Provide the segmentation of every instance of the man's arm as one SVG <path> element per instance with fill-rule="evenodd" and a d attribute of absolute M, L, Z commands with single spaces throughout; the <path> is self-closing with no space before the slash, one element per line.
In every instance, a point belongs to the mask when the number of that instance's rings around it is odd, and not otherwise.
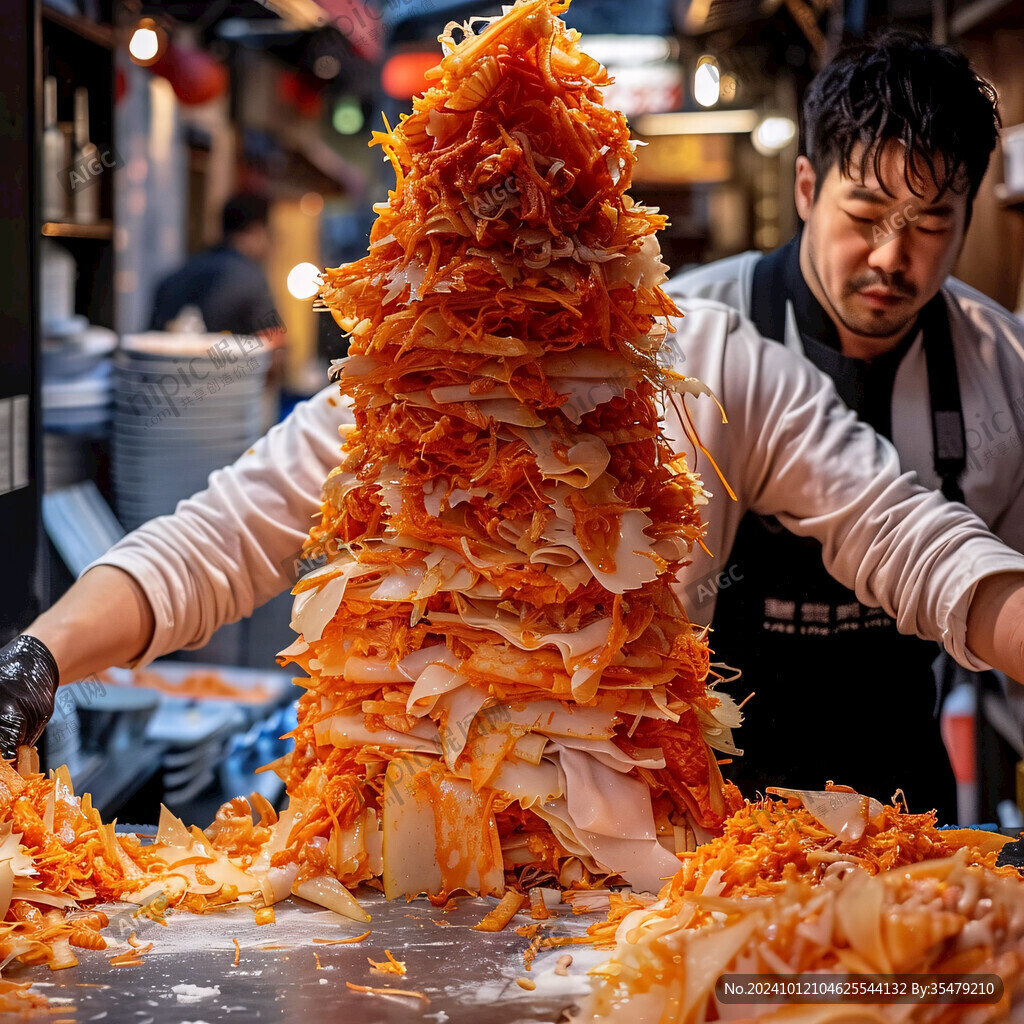
<path fill-rule="evenodd" d="M 295 569 L 311 520 L 319 508 L 321 484 L 339 459 L 338 427 L 352 418 L 331 387 L 301 406 L 233 465 L 211 475 L 208 489 L 180 504 L 174 516 L 160 517 L 126 537 L 88 570 L 53 607 L 38 617 L 23 634 L 0 651 L 0 756 L 13 757 L 19 745 L 34 743 L 52 714 L 58 682 L 70 682 L 113 665 L 135 665 L 181 647 L 202 645 L 219 626 L 244 616 L 293 582 Z"/>
<path fill-rule="evenodd" d="M 60 681 L 71 682 L 114 664 L 125 664 L 135 659 L 148 645 L 153 632 L 153 614 L 146 597 L 130 576 L 115 567 L 97 566 L 80 580 L 50 609 L 38 617 L 25 633 L 0 650 L 0 756 L 13 759 L 20 745 L 35 743 L 53 712 L 56 690 Z"/>
<path fill-rule="evenodd" d="M 881 607 L 895 619 L 901 631 L 940 641 L 961 664 L 975 670 L 995 665 L 1017 679 L 1022 669 L 1020 613 L 1024 597 L 1015 592 L 1015 581 L 1024 585 L 1024 556 L 1000 543 L 970 510 L 920 486 L 915 475 L 902 473 L 896 450 L 841 404 L 829 379 L 781 345 L 761 340 L 750 324 L 716 306 L 684 302 L 678 345 L 687 356 L 684 369 L 707 383 L 723 403 L 730 422 L 722 427 L 716 408 L 704 399 L 687 403 L 703 442 L 715 456 L 740 500 L 731 503 L 717 486 L 707 510 L 709 545 L 722 559 L 731 548 L 738 520 L 745 509 L 777 517 L 791 532 L 820 540 L 826 568 L 865 604 Z M 697 552 L 687 582 L 714 567 Z"/>
<path fill-rule="evenodd" d="M 49 646 L 60 669 L 61 681 L 67 682 L 114 665 L 134 665 L 184 647 L 202 646 L 219 626 L 245 616 L 294 582 L 293 568 L 320 504 L 320 489 L 328 473 L 340 461 L 338 427 L 352 418 L 332 386 L 299 407 L 231 466 L 211 474 L 208 489 L 180 503 L 174 515 L 159 517 L 130 534 L 85 571 L 64 597 L 25 630 Z"/>
<path fill-rule="evenodd" d="M 1011 680 L 1024 681 L 1024 573 L 1004 573 L 987 577 L 979 582 L 970 603 L 967 618 L 967 647 L 976 657 L 1007 675 Z"/>
<path fill-rule="evenodd" d="M 70 682 L 112 665 L 126 665 L 136 661 L 150 645 L 154 630 L 154 614 L 145 594 L 132 577 L 122 570 L 111 566 L 98 565 L 85 574 L 49 609 L 38 617 L 25 632 L 45 644 L 56 662 L 61 681 Z"/>

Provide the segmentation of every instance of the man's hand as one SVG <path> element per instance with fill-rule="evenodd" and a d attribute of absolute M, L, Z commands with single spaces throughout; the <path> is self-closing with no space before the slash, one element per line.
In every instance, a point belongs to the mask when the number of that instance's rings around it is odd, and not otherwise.
<path fill-rule="evenodd" d="M 35 744 L 53 713 L 55 696 L 59 680 L 58 666 L 48 648 L 34 636 L 20 635 L 0 651 L 0 755 L 9 759 L 15 758 L 18 746 Z"/>

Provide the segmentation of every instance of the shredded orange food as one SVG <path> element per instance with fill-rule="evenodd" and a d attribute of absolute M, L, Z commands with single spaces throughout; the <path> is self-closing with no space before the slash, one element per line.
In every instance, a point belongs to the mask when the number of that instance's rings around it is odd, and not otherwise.
<path fill-rule="evenodd" d="M 1003 982 L 1003 996 L 985 1007 L 916 1005 L 891 999 L 856 1007 L 863 1024 L 889 1024 L 896 1021 L 1014 1020 L 1024 1004 L 1024 878 L 1014 866 L 996 864 L 1005 837 L 969 830 L 937 829 L 933 814 L 911 815 L 895 805 L 874 805 L 855 826 L 856 837 L 842 837 L 807 806 L 806 795 L 748 805 L 726 821 L 723 834 L 689 856 L 653 906 L 616 905 L 603 924 L 590 928 L 588 938 L 617 941 L 611 961 L 591 971 L 601 982 L 577 1018 L 582 1022 L 633 1024 L 670 1019 L 676 1024 L 700 1024 L 720 1018 L 715 983 L 723 974 L 778 975 L 944 975 L 997 976 Z M 774 1009 L 767 1005 L 758 1008 L 760 1022 L 802 1019 L 796 1006 Z M 851 796 L 840 786 L 825 795 Z M 819 1005 L 815 1021 L 830 1019 Z"/>
<path fill-rule="evenodd" d="M 0 925 L 0 957 L 28 964 L 47 964 L 53 971 L 77 964 L 75 950 L 102 951 L 109 945 L 102 932 L 111 922 L 101 910 L 80 910 L 87 903 L 129 901 L 140 905 L 117 923 L 128 932 L 128 949 L 111 957 L 111 966 L 138 966 L 153 944 L 143 944 L 127 922 L 152 922 L 167 927 L 167 916 L 178 908 L 198 912 L 241 902 L 269 910 L 260 869 L 253 862 L 271 830 L 254 823 L 248 802 L 235 800 L 206 833 L 188 828 L 165 812 L 155 843 L 144 845 L 134 834 L 121 835 L 101 820 L 88 795 L 75 796 L 66 767 L 55 770 L 47 777 L 29 771 L 24 777 L 0 759 L 0 906 L 5 910 Z M 248 831 L 242 826 L 243 806 L 248 814 Z M 255 832 L 259 840 L 246 845 L 245 840 Z"/>
<path fill-rule="evenodd" d="M 413 990 L 405 990 L 390 988 L 378 988 L 369 986 L 365 986 L 346 981 L 345 986 L 354 991 L 369 994 L 407 997 L 419 999 L 429 1004 L 430 1000 L 424 993 Z"/>
<path fill-rule="evenodd" d="M 406 969 L 405 962 L 396 960 L 393 956 L 390 950 L 385 950 L 386 960 L 378 962 L 368 957 L 367 959 L 372 969 L 380 973 L 402 975 L 406 974 Z"/>
<path fill-rule="evenodd" d="M 110 964 L 115 967 L 124 966 L 132 966 L 144 963 L 143 955 L 151 951 L 153 947 L 152 942 L 147 945 L 125 951 L 110 958 Z"/>
<path fill-rule="evenodd" d="M 531 917 L 535 920 L 544 920 L 550 918 L 550 914 L 545 904 L 542 890 L 535 888 L 530 890 L 529 894 L 531 909 Z"/>
<path fill-rule="evenodd" d="M 844 842 L 824 826 L 797 799 L 764 800 L 744 807 L 726 821 L 722 836 L 702 846 L 685 859 L 679 872 L 661 893 L 671 900 L 687 892 L 701 893 L 713 878 L 718 896 L 739 897 L 774 895 L 796 880 L 816 882 L 826 875 L 832 863 L 855 864 L 871 875 L 932 859 L 944 859 L 963 849 L 968 864 L 983 867 L 1003 877 L 1020 877 L 1013 866 L 996 867 L 1000 846 L 1010 839 L 998 836 L 993 844 L 988 834 L 969 830 L 937 829 L 934 813 L 908 814 L 895 805 L 882 806 L 880 815 L 867 823 L 861 838 Z"/>
<path fill-rule="evenodd" d="M 360 935 L 352 937 L 339 939 L 334 939 L 314 938 L 312 941 L 317 944 L 333 945 L 338 944 L 348 944 L 357 943 L 367 938 L 371 933 L 369 930 Z"/>
<path fill-rule="evenodd" d="M 532 968 L 532 964 L 537 954 L 541 950 L 542 937 L 538 935 L 534 935 L 531 940 L 523 955 L 524 965 L 524 969 L 529 972 Z"/>
<path fill-rule="evenodd" d="M 483 919 L 474 926 L 475 930 L 489 932 L 496 932 L 504 929 L 520 909 L 525 901 L 525 896 L 519 892 L 510 891 L 505 894 L 497 906 L 487 913 Z"/>

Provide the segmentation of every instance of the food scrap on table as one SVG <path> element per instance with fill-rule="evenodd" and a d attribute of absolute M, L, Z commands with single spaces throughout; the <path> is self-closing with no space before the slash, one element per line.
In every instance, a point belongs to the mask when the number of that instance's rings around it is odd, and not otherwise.
<path fill-rule="evenodd" d="M 346 981 L 346 985 L 350 990 L 368 994 L 405 997 L 419 999 L 429 1004 L 430 1000 L 424 993 L 413 990 L 405 990 L 389 988 L 378 988 L 360 985 L 352 982 Z"/>
<path fill-rule="evenodd" d="M 493 908 L 474 926 L 474 930 L 489 932 L 498 932 L 505 928 L 522 906 L 526 899 L 523 894 L 515 891 L 508 891 L 502 898 L 497 905 Z"/>
<path fill-rule="evenodd" d="M 361 942 L 371 934 L 369 930 L 359 935 L 347 938 L 335 939 L 313 938 L 313 943 L 318 944 L 330 945 L 349 944 Z"/>
<path fill-rule="evenodd" d="M 405 962 L 395 959 L 391 951 L 386 949 L 385 951 L 386 961 L 375 961 L 367 956 L 368 963 L 371 965 L 371 969 L 379 973 L 387 974 L 406 975 L 406 967 Z"/>

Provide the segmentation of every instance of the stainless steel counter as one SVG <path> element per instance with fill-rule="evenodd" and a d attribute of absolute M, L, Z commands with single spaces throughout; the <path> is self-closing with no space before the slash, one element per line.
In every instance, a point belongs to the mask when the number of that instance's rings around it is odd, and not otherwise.
<path fill-rule="evenodd" d="M 506 931 L 494 934 L 471 929 L 497 901 L 465 898 L 448 914 L 422 900 L 389 903 L 374 893 L 359 896 L 373 920 L 364 926 L 293 898 L 278 905 L 276 923 L 256 927 L 251 910 L 240 909 L 202 916 L 169 912 L 166 925 L 129 917 L 135 907 L 108 907 L 110 946 L 106 951 L 78 950 L 79 966 L 54 973 L 40 967 L 4 969 L 5 979 L 32 982 L 60 1010 L 39 1015 L 39 1019 L 114 1024 L 241 1024 L 249 1021 L 312 1024 L 340 1021 L 370 1024 L 421 1019 L 439 1024 L 557 1022 L 565 1009 L 587 991 L 586 970 L 608 956 L 583 945 L 552 950 L 539 955 L 527 973 L 522 958 L 529 941 L 512 930 L 531 921 L 519 914 Z M 565 905 L 545 925 L 545 934 L 580 934 L 602 914 L 574 915 Z M 109 957 L 128 948 L 128 928 L 136 928 L 139 941 L 155 944 L 142 966 L 112 968 Z M 345 983 L 419 991 L 430 999 L 364 994 L 347 989 Z M 366 959 L 386 961 L 386 948 L 407 966 L 406 976 L 373 971 Z M 313 938 L 335 939 L 358 935 L 369 929 L 372 934 L 356 945 L 314 944 Z M 566 978 L 553 974 L 558 959 L 567 951 L 575 958 Z M 515 979 L 530 978 L 538 987 L 528 992 Z M 237 937 L 241 951 L 237 967 L 233 939 Z"/>

